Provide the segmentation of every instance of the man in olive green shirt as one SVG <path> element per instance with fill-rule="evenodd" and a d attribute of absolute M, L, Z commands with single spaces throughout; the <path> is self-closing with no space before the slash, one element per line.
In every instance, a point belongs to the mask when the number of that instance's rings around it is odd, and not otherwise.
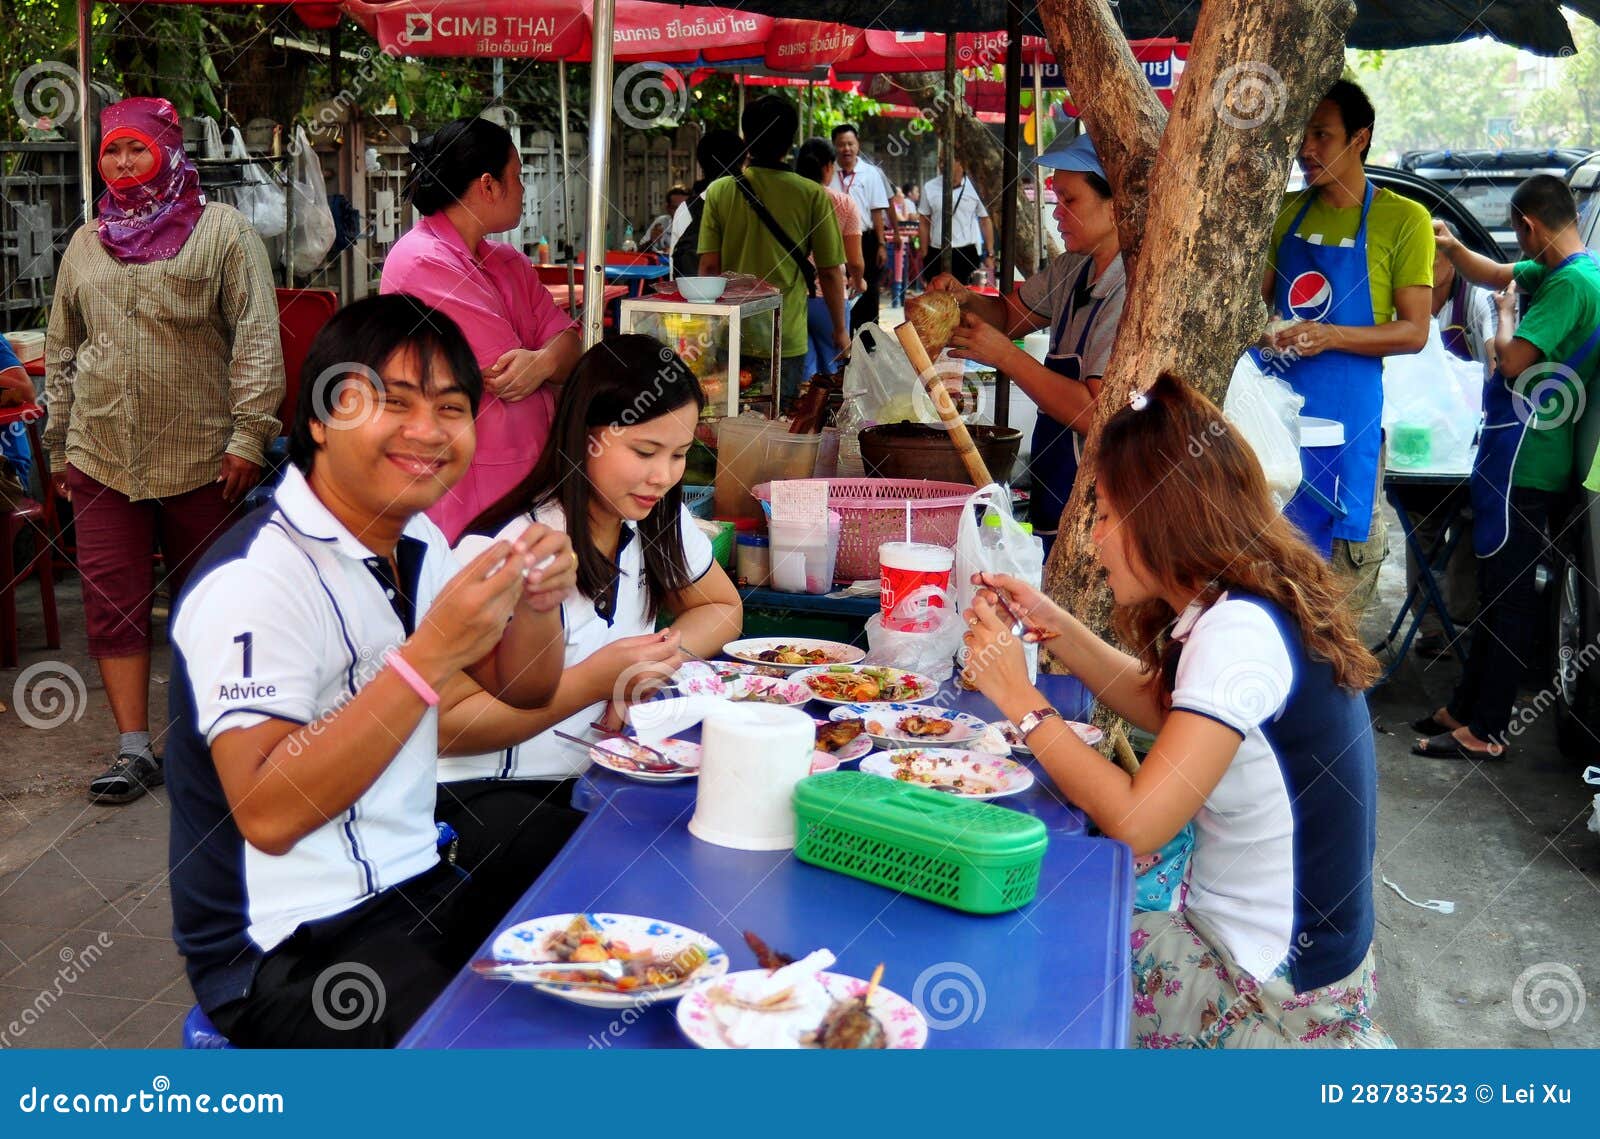
<path fill-rule="evenodd" d="M 741 124 L 750 162 L 744 174 L 721 178 L 707 188 L 699 238 L 700 274 L 709 276 L 732 270 L 759 276 L 782 291 L 781 328 L 782 407 L 792 403 L 800 387 L 807 344 L 807 279 L 799 258 L 807 255 L 815 268 L 816 280 L 834 323 L 836 348 L 842 353 L 850 346 L 845 312 L 844 242 L 830 197 L 821 185 L 792 172 L 787 161 L 800 123 L 794 105 L 779 95 L 769 95 L 755 101 L 745 109 Z M 741 177 L 787 240 L 774 233 L 738 183 Z"/>

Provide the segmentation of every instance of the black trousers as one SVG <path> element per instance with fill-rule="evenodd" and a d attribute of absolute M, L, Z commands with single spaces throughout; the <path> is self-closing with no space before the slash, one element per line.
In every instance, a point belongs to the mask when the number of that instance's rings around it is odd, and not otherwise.
<path fill-rule="evenodd" d="M 982 258 L 978 244 L 953 248 L 950 253 L 948 270 L 957 281 L 964 285 L 969 283 L 972 275 L 982 268 Z M 946 249 L 931 250 L 924 271 L 924 281 L 932 281 L 940 272 L 945 271 Z"/>
<path fill-rule="evenodd" d="M 850 308 L 850 327 L 852 334 L 863 324 L 877 321 L 880 309 L 879 289 L 882 272 L 876 260 L 880 244 L 876 231 L 868 218 L 862 237 L 862 245 L 866 289 Z"/>
<path fill-rule="evenodd" d="M 1540 610 L 1535 584 L 1536 569 L 1547 548 L 1546 526 L 1567 500 L 1555 492 L 1513 487 L 1510 496 L 1510 532 L 1499 552 L 1491 557 L 1478 559 L 1478 613 L 1471 627 L 1467 664 L 1447 707 L 1451 716 L 1468 726 L 1479 739 L 1503 743 L 1519 684 L 1532 659 Z"/>
<path fill-rule="evenodd" d="M 349 912 L 301 926 L 261 961 L 249 996 L 208 1012 L 212 1021 L 234 1046 L 249 1048 L 392 1048 L 466 962 L 477 944 L 462 932 L 481 923 L 465 910 L 464 879 L 454 867 L 444 864 L 385 891 Z"/>
<path fill-rule="evenodd" d="M 585 816 L 570 805 L 576 780 L 500 780 L 484 779 L 439 784 L 436 818 L 454 828 L 457 836 L 456 865 L 469 875 L 466 909 L 480 925 L 464 932 L 475 937 L 474 946 L 482 942 L 567 842 Z"/>

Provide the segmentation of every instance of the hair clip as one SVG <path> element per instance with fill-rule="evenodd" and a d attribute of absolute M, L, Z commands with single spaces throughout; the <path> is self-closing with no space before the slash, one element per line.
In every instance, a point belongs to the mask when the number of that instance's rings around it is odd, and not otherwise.
<path fill-rule="evenodd" d="M 1130 395 L 1129 400 L 1129 404 L 1132 409 L 1136 411 L 1143 411 L 1148 405 L 1149 400 L 1146 392 L 1136 388 Z"/>

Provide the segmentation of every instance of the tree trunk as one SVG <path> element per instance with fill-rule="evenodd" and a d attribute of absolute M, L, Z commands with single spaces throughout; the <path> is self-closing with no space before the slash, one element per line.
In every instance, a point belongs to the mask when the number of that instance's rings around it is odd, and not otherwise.
<path fill-rule="evenodd" d="M 1000 237 L 999 217 L 1005 197 L 1003 182 L 1003 149 L 1000 141 L 988 127 L 977 119 L 962 98 L 957 103 L 955 154 L 972 178 L 994 221 L 996 240 Z M 911 94 L 921 108 L 931 115 L 930 127 L 942 135 L 945 107 L 941 76 L 930 73 L 909 73 L 892 76 L 893 85 Z M 1031 275 L 1038 267 L 1037 242 L 1034 207 L 1017 185 L 1012 191 L 1018 217 L 1016 258 L 1015 263 L 1024 275 Z M 1022 156 L 1024 169 L 1027 155 Z"/>
<path fill-rule="evenodd" d="M 1260 293 L 1264 254 L 1298 138 L 1311 112 L 1343 67 L 1343 34 L 1356 12 L 1352 0 L 1214 0 L 1202 5 L 1187 64 L 1168 118 L 1142 74 L 1105 0 L 1040 0 L 1041 21 L 1113 187 L 1128 281 L 1126 303 L 1077 480 L 1045 573 L 1046 592 L 1104 635 L 1112 607 L 1089 536 L 1094 515 L 1094 470 L 1102 424 L 1163 371 L 1173 372 L 1220 403 L 1240 352 L 1258 337 L 1266 316 Z"/>

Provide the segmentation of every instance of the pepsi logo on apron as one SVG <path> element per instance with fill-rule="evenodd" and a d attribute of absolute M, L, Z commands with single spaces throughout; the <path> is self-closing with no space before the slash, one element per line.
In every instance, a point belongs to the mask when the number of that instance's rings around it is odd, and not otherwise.
<path fill-rule="evenodd" d="M 1373 514 L 1382 437 L 1382 360 L 1328 349 L 1316 355 L 1295 359 L 1282 368 L 1283 377 L 1305 400 L 1301 414 L 1335 420 L 1345 426 L 1345 442 L 1339 473 L 1340 498 L 1348 513 L 1334 523 L 1333 538 L 1359 542 L 1367 539 Z M 1334 246 L 1315 243 L 1300 237 L 1297 232 L 1316 196 L 1310 192 L 1277 249 L 1274 304 L 1279 312 L 1294 320 L 1348 326 L 1374 325 L 1367 259 L 1367 225 L 1375 188 L 1368 182 L 1356 237 L 1348 245 Z"/>

